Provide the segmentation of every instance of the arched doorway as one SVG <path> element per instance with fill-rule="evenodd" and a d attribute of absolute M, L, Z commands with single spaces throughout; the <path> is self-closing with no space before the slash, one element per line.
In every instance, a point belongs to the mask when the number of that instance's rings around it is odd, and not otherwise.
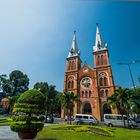
<path fill-rule="evenodd" d="M 87 104 L 86 102 L 83 106 L 83 110 L 82 113 L 85 114 L 92 114 L 92 111 L 91 104 L 87 102 Z"/>
<path fill-rule="evenodd" d="M 110 106 L 109 106 L 106 104 L 104 104 L 103 107 L 103 114 L 111 114 L 112 113 L 111 110 Z"/>

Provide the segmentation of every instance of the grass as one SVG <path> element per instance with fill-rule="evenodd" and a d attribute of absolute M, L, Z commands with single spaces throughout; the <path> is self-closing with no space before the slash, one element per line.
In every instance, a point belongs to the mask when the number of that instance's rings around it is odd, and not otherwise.
<path fill-rule="evenodd" d="M 11 118 L 0 118 L 0 126 L 6 126 L 11 124 L 12 120 Z"/>
<path fill-rule="evenodd" d="M 94 131 L 92 131 L 92 129 L 89 130 L 88 128 L 93 128 L 90 126 L 79 126 L 79 125 L 71 127 L 67 125 L 54 125 L 52 126 L 48 126 L 44 127 L 42 131 L 39 132 L 35 139 L 38 140 L 140 140 L 140 131 L 138 130 L 129 129 L 125 128 L 111 128 L 103 126 L 98 126 L 94 127 L 93 125 Z M 111 134 L 109 135 L 103 135 L 107 133 Z"/>

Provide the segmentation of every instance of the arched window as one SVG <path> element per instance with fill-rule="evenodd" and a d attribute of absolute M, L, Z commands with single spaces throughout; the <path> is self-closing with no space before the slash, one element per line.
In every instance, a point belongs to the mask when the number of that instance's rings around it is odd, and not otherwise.
<path fill-rule="evenodd" d="M 107 79 L 108 78 L 104 77 L 104 86 L 107 86 L 108 84 Z"/>
<path fill-rule="evenodd" d="M 108 97 L 109 93 L 109 91 L 107 90 L 105 90 L 106 97 Z"/>
<path fill-rule="evenodd" d="M 101 90 L 100 93 L 100 97 L 104 97 L 104 90 Z"/>
<path fill-rule="evenodd" d="M 71 88 L 74 88 L 74 81 L 71 81 Z"/>
<path fill-rule="evenodd" d="M 103 86 L 103 80 L 102 76 L 99 80 L 100 87 L 101 86 Z"/>
<path fill-rule="evenodd" d="M 85 92 L 85 96 L 87 99 L 87 96 L 88 92 L 86 90 Z"/>
<path fill-rule="evenodd" d="M 82 97 L 84 97 L 84 91 L 82 91 Z"/>
<path fill-rule="evenodd" d="M 71 62 L 70 60 L 68 67 L 69 71 L 71 68 Z"/>
<path fill-rule="evenodd" d="M 97 65 L 100 65 L 100 56 L 98 54 L 97 61 Z"/>
<path fill-rule="evenodd" d="M 71 81 L 68 81 L 68 88 L 72 87 L 71 86 Z"/>
<path fill-rule="evenodd" d="M 71 61 L 71 70 L 75 69 L 74 68 L 74 61 Z"/>
<path fill-rule="evenodd" d="M 101 65 L 105 64 L 104 63 L 104 57 L 105 56 L 101 55 Z"/>
<path fill-rule="evenodd" d="M 89 91 L 89 97 L 91 97 L 91 91 Z"/>

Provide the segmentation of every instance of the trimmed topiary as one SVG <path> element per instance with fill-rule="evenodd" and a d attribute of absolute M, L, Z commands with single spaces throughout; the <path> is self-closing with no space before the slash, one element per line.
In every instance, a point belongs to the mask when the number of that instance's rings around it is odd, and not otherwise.
<path fill-rule="evenodd" d="M 16 132 L 20 132 L 20 135 L 22 131 L 24 133 L 27 132 L 31 132 L 36 133 L 42 129 L 44 125 L 44 116 L 43 118 L 42 114 L 45 114 L 45 99 L 44 95 L 40 92 L 34 89 L 33 89 L 25 92 L 21 95 L 17 101 L 17 102 L 14 107 L 13 112 L 16 115 L 12 117 L 13 122 L 10 126 L 11 130 Z"/>

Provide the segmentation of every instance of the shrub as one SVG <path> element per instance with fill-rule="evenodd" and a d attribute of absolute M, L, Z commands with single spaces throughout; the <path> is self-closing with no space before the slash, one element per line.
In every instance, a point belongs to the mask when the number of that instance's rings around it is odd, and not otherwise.
<path fill-rule="evenodd" d="M 13 122 L 10 126 L 11 130 L 16 131 L 14 132 L 26 131 L 30 131 L 37 132 L 41 130 L 43 128 L 44 124 L 44 116 L 40 116 L 45 113 L 45 99 L 44 95 L 40 92 L 34 89 L 24 92 L 18 99 L 17 102 L 14 107 L 13 112 L 16 115 L 12 117 Z"/>

